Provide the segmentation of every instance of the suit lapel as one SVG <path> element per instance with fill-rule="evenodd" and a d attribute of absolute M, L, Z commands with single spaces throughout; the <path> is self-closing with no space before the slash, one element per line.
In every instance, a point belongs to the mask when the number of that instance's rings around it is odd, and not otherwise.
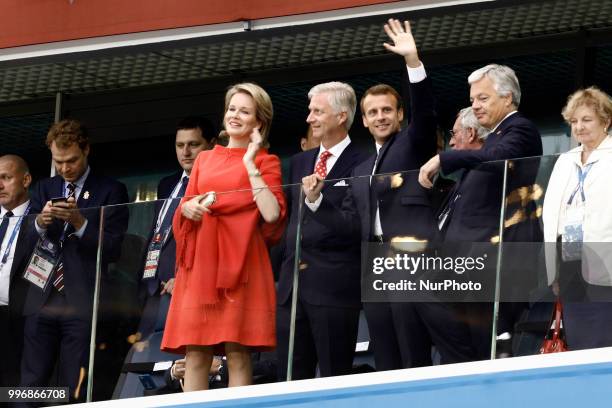
<path fill-rule="evenodd" d="M 83 208 L 92 207 L 92 204 L 96 198 L 95 193 L 95 187 L 97 183 L 95 182 L 96 178 L 90 170 L 90 172 L 86 179 L 77 202 L 78 208 Z"/>
<path fill-rule="evenodd" d="M 392 145 L 397 134 L 395 134 L 381 147 L 379 152 L 378 155 L 378 159 L 376 163 L 376 166 L 375 173 L 378 173 L 378 169 L 379 169 L 381 164 L 384 160 L 384 158 L 386 154 L 389 150 L 391 145 Z M 376 156 L 374 156 L 374 160 L 376 160 Z"/>
<path fill-rule="evenodd" d="M 10 281 L 12 281 L 16 273 L 17 269 L 23 261 L 24 256 L 28 255 L 27 251 L 24 251 L 23 245 L 18 244 L 25 242 L 26 236 L 31 226 L 30 224 L 31 216 L 26 215 L 22 222 L 17 236 L 16 241 L 13 245 L 17 245 L 15 251 L 10 273 Z"/>
<path fill-rule="evenodd" d="M 346 177 L 346 176 L 354 166 L 355 151 L 352 143 L 350 143 L 338 158 L 330 172 L 328 174 L 326 178 L 331 180 L 333 179 Z M 329 187 L 333 183 L 326 183 L 325 188 Z"/>

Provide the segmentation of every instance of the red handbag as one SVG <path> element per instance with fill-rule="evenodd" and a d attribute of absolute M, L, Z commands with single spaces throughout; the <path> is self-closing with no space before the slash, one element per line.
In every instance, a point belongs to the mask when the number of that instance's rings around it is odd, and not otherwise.
<path fill-rule="evenodd" d="M 566 342 L 563 321 L 562 304 L 559 298 L 554 303 L 553 312 L 549 324 L 548 329 L 541 347 L 539 353 L 544 354 L 562 352 L 568 351 L 567 343 Z"/>

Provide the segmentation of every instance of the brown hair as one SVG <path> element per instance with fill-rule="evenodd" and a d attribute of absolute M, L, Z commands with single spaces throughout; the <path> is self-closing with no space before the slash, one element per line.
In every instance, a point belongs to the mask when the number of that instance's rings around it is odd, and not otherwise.
<path fill-rule="evenodd" d="M 67 148 L 76 142 L 81 150 L 85 150 L 89 145 L 88 135 L 86 130 L 78 120 L 66 119 L 52 125 L 48 132 L 46 139 L 46 144 L 49 148 L 54 141 L 59 148 Z"/>
<path fill-rule="evenodd" d="M 386 84 L 377 84 L 367 89 L 363 95 L 360 101 L 360 108 L 363 116 L 365 115 L 364 108 L 364 104 L 365 98 L 369 95 L 386 95 L 391 94 L 396 100 L 396 107 L 398 111 L 403 109 L 402 99 L 396 90 L 392 87 Z"/>
<path fill-rule="evenodd" d="M 579 90 L 570 95 L 565 106 L 562 111 L 562 115 L 566 122 L 570 123 L 571 118 L 578 107 L 583 106 L 590 107 L 605 125 L 609 126 L 612 119 L 612 100 L 610 95 L 593 86 L 588 88 Z"/>

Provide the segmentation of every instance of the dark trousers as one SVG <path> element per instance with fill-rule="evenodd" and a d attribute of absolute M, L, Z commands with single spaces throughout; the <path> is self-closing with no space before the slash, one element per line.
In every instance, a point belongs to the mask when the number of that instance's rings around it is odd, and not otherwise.
<path fill-rule="evenodd" d="M 560 297 L 563 305 L 563 319 L 568 348 L 572 350 L 577 350 L 612 346 L 612 287 L 597 285 L 592 285 L 585 281 L 582 275 L 582 265 L 581 261 L 562 262 L 561 260 L 559 274 Z"/>
<path fill-rule="evenodd" d="M 295 329 L 295 341 L 293 357 L 293 368 L 292 379 L 315 378 L 317 362 L 318 362 L 321 377 L 350 374 L 352 367 L 357 335 L 360 309 L 356 308 L 311 305 L 302 301 L 298 301 Z M 291 311 L 291 302 L 289 301 L 284 305 L 277 306 L 277 328 L 278 378 L 282 381 L 286 380 L 287 374 L 288 352 Z"/>
<path fill-rule="evenodd" d="M 164 329 L 171 298 L 169 294 L 160 295 L 159 291 L 152 295 L 147 295 L 145 305 L 139 325 L 138 330 L 143 340 L 153 333 L 159 331 L 163 331 Z"/>
<path fill-rule="evenodd" d="M 8 305 L 2 305 L 0 308 L 0 326 L 6 329 L 0 337 L 0 386 L 5 387 L 14 387 L 18 385 L 20 380 L 19 375 L 19 367 L 23 344 L 23 323 L 22 318 L 11 313 Z"/>
<path fill-rule="evenodd" d="M 452 304 L 437 302 L 393 302 L 389 303 L 364 303 L 364 308 L 374 350 L 377 371 L 401 368 L 419 367 L 432 365 L 431 351 L 434 344 L 441 356 L 441 364 L 445 364 L 470 361 L 474 359 L 474 352 L 471 343 L 471 333 L 458 308 Z"/>
<path fill-rule="evenodd" d="M 58 363 L 58 373 L 57 386 L 68 386 L 71 400 L 83 400 L 86 392 L 86 377 L 91 325 L 90 321 L 75 317 L 66 303 L 65 297 L 54 290 L 44 307 L 37 313 L 26 317 L 24 335 L 24 349 L 21 367 L 22 372 L 21 387 L 46 386 L 51 383 L 50 378 L 56 362 Z M 80 379 L 84 380 L 78 389 Z"/>
<path fill-rule="evenodd" d="M 401 314 L 392 312 L 392 303 L 384 302 L 364 302 L 363 307 L 367 322 L 370 339 L 370 343 L 374 352 L 376 370 L 380 371 L 397 369 L 410 367 L 410 356 L 406 330 L 401 328 L 406 326 L 400 320 L 402 319 Z"/>

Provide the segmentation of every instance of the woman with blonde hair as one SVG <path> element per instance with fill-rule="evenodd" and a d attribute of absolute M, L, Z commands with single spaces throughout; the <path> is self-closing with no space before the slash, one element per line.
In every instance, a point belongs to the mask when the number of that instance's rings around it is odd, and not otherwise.
<path fill-rule="evenodd" d="M 184 391 L 200 390 L 208 388 L 208 374 L 214 354 L 226 354 L 230 386 L 246 385 L 252 382 L 251 350 L 267 350 L 275 347 L 275 289 L 267 245 L 281 237 L 285 214 L 285 200 L 281 187 L 280 159 L 265 150 L 274 110 L 269 95 L 260 87 L 251 83 L 242 83 L 230 87 L 225 98 L 224 133 L 228 140 L 227 147 L 217 145 L 213 150 L 201 152 L 195 161 L 185 196 L 175 214 L 173 228 L 177 244 L 177 269 L 175 285 L 162 343 L 162 350 L 186 354 Z"/>
<path fill-rule="evenodd" d="M 594 86 L 576 92 L 570 96 L 562 112 L 563 117 L 570 126 L 572 135 L 580 145 L 559 157 L 553 169 L 545 197 L 543 210 L 544 236 L 546 243 L 546 264 L 550 283 L 559 295 L 564 307 L 564 324 L 568 347 L 573 350 L 608 346 L 612 346 L 612 214 L 609 207 L 612 197 L 608 178 L 612 171 L 612 137 L 609 131 L 612 119 L 612 100 L 609 95 Z"/>

